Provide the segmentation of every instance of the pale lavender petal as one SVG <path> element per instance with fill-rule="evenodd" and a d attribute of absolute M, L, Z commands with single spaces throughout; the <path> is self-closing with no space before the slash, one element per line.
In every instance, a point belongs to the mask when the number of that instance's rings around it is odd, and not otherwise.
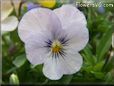
<path fill-rule="evenodd" d="M 27 42 L 27 40 L 32 39 L 31 37 L 35 35 L 34 34 L 40 35 L 39 34 L 39 33 L 43 33 L 44 35 L 44 31 L 45 32 L 51 36 L 54 34 L 52 33 L 58 32 L 56 31 L 61 30 L 62 26 L 61 28 L 61 24 L 58 18 L 53 12 L 53 11 L 50 10 L 45 8 L 37 8 L 33 9 L 27 12 L 22 18 L 19 24 L 18 28 L 18 32 L 20 37 L 22 41 Z M 37 41 L 39 38 L 36 38 Z"/>
<path fill-rule="evenodd" d="M 27 6 L 28 10 L 30 10 L 34 8 L 38 8 L 40 6 L 38 4 L 30 3 L 28 3 Z"/>

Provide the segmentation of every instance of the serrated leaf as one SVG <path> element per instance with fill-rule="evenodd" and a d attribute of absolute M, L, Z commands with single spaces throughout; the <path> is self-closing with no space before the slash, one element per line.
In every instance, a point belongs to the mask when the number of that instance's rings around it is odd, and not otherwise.
<path fill-rule="evenodd" d="M 23 54 L 21 55 L 16 57 L 14 61 L 13 62 L 14 65 L 19 68 L 20 67 L 25 63 L 26 59 L 26 58 L 25 54 Z"/>

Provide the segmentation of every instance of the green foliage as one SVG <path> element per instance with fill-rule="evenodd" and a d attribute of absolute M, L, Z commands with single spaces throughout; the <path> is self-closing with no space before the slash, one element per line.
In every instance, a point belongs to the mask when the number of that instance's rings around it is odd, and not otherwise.
<path fill-rule="evenodd" d="M 15 58 L 15 60 L 13 62 L 14 65 L 19 68 L 20 67 L 25 63 L 26 59 L 25 56 L 26 58 L 25 54 L 23 54 Z"/>
<path fill-rule="evenodd" d="M 63 84 L 67 85 L 73 83 L 73 84 L 78 83 L 103 83 L 105 84 L 110 83 L 114 84 L 114 75 L 113 77 L 114 69 L 114 56 L 110 56 L 111 52 L 112 52 L 111 43 L 112 39 L 111 41 L 112 34 L 114 30 L 114 13 L 113 8 L 105 8 L 106 12 L 102 14 L 99 13 L 97 9 L 99 8 L 93 8 L 89 7 L 91 8 L 79 8 L 85 15 L 87 19 L 87 25 L 89 32 L 89 42 L 85 48 L 81 51 L 80 52 L 82 56 L 84 61 L 81 69 L 79 72 L 73 75 L 65 75 L 59 80 L 54 81 L 48 79 L 43 75 L 42 70 L 43 65 L 39 65 L 35 66 L 32 65 L 27 61 L 25 52 L 24 45 L 20 39 L 18 35 L 17 30 L 2 35 L 2 74 L 3 80 L 2 78 L 2 83 L 5 84 L 9 83 L 14 84 L 24 83 L 37 84 L 37 83 L 42 85 L 49 84 Z M 24 10 L 23 8 L 21 14 L 19 17 L 20 18 L 27 12 L 27 8 L 25 6 Z M 54 8 L 60 7 L 62 4 L 58 2 L 56 5 L 58 5 Z M 16 76 L 12 77 L 12 75 L 13 74 Z M 32 0 L 28 0 L 30 1 Z"/>
<path fill-rule="evenodd" d="M 97 47 L 96 53 L 99 61 L 101 61 L 103 58 L 105 54 L 106 53 L 107 53 L 111 45 L 112 37 L 112 31 L 114 30 L 110 29 L 107 31 L 106 32 L 99 42 L 98 46 Z"/>

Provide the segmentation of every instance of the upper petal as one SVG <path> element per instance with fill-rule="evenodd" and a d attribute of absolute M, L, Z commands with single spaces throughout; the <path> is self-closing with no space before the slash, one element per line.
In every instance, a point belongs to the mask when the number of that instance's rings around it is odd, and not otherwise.
<path fill-rule="evenodd" d="M 68 42 L 68 46 L 66 46 L 64 47 L 68 50 L 74 50 L 76 52 L 81 50 L 85 47 L 89 40 L 89 34 L 88 29 L 84 26 L 79 25 L 78 27 L 71 26 L 73 25 L 71 24 L 72 25 L 67 28 L 73 28 L 71 29 L 67 29 L 66 34 L 67 32 L 67 36 L 69 40 Z"/>
<path fill-rule="evenodd" d="M 62 24 L 63 29 L 73 29 L 71 28 L 67 28 L 67 26 L 68 26 L 73 23 L 74 23 L 74 28 L 76 25 L 77 27 L 79 23 L 82 25 L 86 25 L 87 21 L 86 23 L 86 19 L 84 15 L 84 14 L 75 7 L 72 5 L 63 5 L 63 6 L 54 10 L 54 11 L 59 18 Z"/>
<path fill-rule="evenodd" d="M 87 28 L 86 27 L 86 22 L 87 24 L 86 19 L 84 15 L 84 14 L 75 7 L 71 5 L 63 5 L 62 7 L 54 10 L 54 11 L 59 18 L 62 24 L 62 28 L 64 29 L 67 34 L 68 40 L 69 38 L 69 43 L 68 45 L 69 49 L 74 49 L 75 51 L 79 51 L 85 47 L 89 39 L 89 33 Z"/>
<path fill-rule="evenodd" d="M 44 8 L 35 8 L 31 10 L 26 13 L 21 20 L 19 25 L 18 28 L 19 35 L 22 40 L 23 41 L 25 42 L 29 39 L 31 39 L 31 36 L 34 34 L 43 33 L 43 35 L 45 31 L 46 32 L 49 34 L 53 34 L 59 29 L 61 29 L 61 24 L 59 20 L 55 14 L 54 13 L 54 12 L 48 9 Z"/>
<path fill-rule="evenodd" d="M 11 1 L 9 0 L 5 1 L 7 0 L 2 0 L 1 5 L 1 21 L 2 21 L 6 18 L 7 18 L 10 13 L 11 15 L 11 13 L 13 10 L 13 6 L 11 5 Z"/>
<path fill-rule="evenodd" d="M 7 17 L 4 21 L 1 22 L 1 31 L 4 32 L 11 31 L 15 30 L 18 24 L 18 19 L 14 16 L 9 16 L 11 17 Z"/>

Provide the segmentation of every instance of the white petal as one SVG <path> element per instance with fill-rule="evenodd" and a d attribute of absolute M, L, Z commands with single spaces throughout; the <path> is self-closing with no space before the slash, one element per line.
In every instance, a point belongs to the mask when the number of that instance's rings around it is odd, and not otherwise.
<path fill-rule="evenodd" d="M 76 53 L 72 52 L 66 52 L 68 53 L 64 56 L 66 57 L 63 57 L 59 58 L 59 59 L 61 66 L 61 70 L 63 74 L 73 74 L 79 71 L 81 67 L 83 62 L 82 58 L 80 54 L 75 52 Z"/>
<path fill-rule="evenodd" d="M 68 46 L 65 47 L 69 50 L 71 49 L 72 51 L 72 49 L 76 51 L 80 51 L 81 50 L 85 47 L 88 42 L 89 38 L 89 34 L 88 29 L 84 26 L 79 25 L 78 27 L 73 27 L 71 23 L 71 26 L 67 27 L 69 28 L 73 28 L 68 30 L 68 28 L 66 32 L 67 34 L 68 39 L 69 37 Z"/>
<path fill-rule="evenodd" d="M 11 31 L 15 30 L 18 24 L 18 21 L 16 17 L 14 16 L 9 16 L 11 17 L 7 17 L 4 21 L 1 22 L 1 31 L 5 32 L 10 31 Z"/>
<path fill-rule="evenodd" d="M 9 0 L 5 1 L 7 0 L 2 0 L 1 5 L 1 21 L 2 21 L 6 18 L 7 18 L 9 14 L 13 11 L 13 6 L 11 5 L 11 1 Z"/>
<path fill-rule="evenodd" d="M 48 42 L 48 39 L 51 39 L 50 36 L 51 38 L 50 34 L 49 34 L 45 32 L 41 33 L 39 33 L 31 34 L 31 35 L 30 39 L 29 37 L 27 41 L 26 39 L 25 45 L 27 57 L 28 59 L 31 63 L 36 65 L 41 64 L 45 61 L 43 60 L 47 58 L 49 53 L 49 50 L 46 46 L 45 48 L 46 44 L 47 46 L 46 41 Z"/>
<path fill-rule="evenodd" d="M 42 64 L 47 57 L 48 57 L 48 53 L 45 48 L 41 47 L 38 46 L 40 45 L 37 45 L 33 43 L 34 44 L 25 44 L 25 46 L 27 58 L 30 62 L 31 63 L 35 65 Z"/>
<path fill-rule="evenodd" d="M 54 10 L 54 11 L 59 18 L 62 24 L 63 29 L 73 29 L 71 28 L 67 28 L 67 26 L 68 26 L 73 23 L 74 23 L 73 27 L 75 27 L 80 26 L 77 24 L 81 23 L 79 24 L 82 25 L 86 25 L 87 21 L 86 23 L 86 19 L 84 15 L 84 14 L 75 7 L 72 5 L 63 5 L 63 6 Z"/>
<path fill-rule="evenodd" d="M 52 57 L 51 56 L 47 58 L 44 63 L 43 72 L 46 77 L 52 80 L 57 80 L 61 78 L 63 74 L 60 69 L 61 69 L 61 66 L 60 66 L 58 58 Z"/>
<path fill-rule="evenodd" d="M 63 5 L 62 7 L 54 10 L 54 11 L 59 18 L 62 24 L 62 26 L 65 31 L 68 35 L 69 36 L 67 36 L 69 40 L 69 44 L 68 45 L 69 49 L 74 49 L 75 51 L 79 51 L 83 49 L 87 43 L 89 39 L 89 35 L 88 30 L 86 27 L 86 21 L 85 17 L 82 12 L 81 12 L 75 7 L 71 5 Z"/>
<path fill-rule="evenodd" d="M 49 34 L 51 33 L 52 34 L 58 30 L 59 29 L 61 29 L 61 25 L 59 20 L 55 14 L 54 13 L 54 12 L 48 9 L 44 8 L 37 8 L 33 9 L 26 13 L 21 20 L 18 28 L 19 32 L 19 35 L 22 40 L 22 41 L 26 42 L 29 38 L 30 40 L 33 33 L 34 34 L 43 33 L 44 35 L 44 32 L 48 32 L 46 33 Z"/>
<path fill-rule="evenodd" d="M 82 58 L 80 54 L 75 52 L 76 53 L 72 52 L 67 52 L 67 54 L 63 57 L 60 56 L 55 58 L 56 57 L 51 57 L 51 56 L 46 59 L 44 63 L 43 72 L 46 77 L 52 80 L 57 80 L 61 78 L 63 74 L 73 74 L 79 71 L 83 63 L 83 62 Z"/>

